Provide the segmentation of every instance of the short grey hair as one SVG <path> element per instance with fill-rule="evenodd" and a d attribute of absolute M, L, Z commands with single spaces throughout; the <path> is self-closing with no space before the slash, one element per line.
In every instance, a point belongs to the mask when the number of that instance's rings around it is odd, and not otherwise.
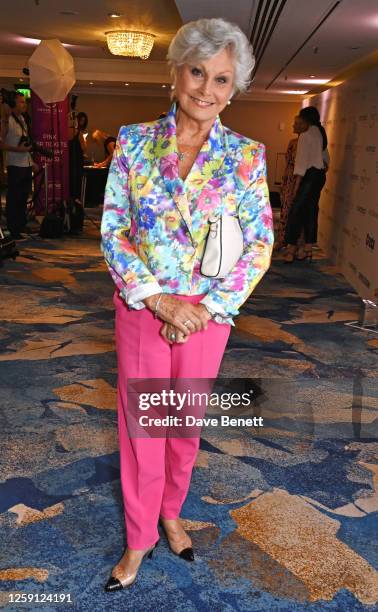
<path fill-rule="evenodd" d="M 178 67 L 188 62 L 199 61 L 208 59 L 226 48 L 230 48 L 234 59 L 235 70 L 234 79 L 234 92 L 245 92 L 250 84 L 250 76 L 255 63 L 252 47 L 243 31 L 236 25 L 221 18 L 205 18 L 189 22 L 180 28 L 171 42 L 168 50 L 167 59 L 173 76 Z"/>

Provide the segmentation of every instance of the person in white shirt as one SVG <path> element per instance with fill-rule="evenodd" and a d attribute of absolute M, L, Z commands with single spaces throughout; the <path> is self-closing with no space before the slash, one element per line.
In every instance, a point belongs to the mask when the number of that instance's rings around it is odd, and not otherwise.
<path fill-rule="evenodd" d="M 20 233 L 25 227 L 27 221 L 26 214 L 28 197 L 32 189 L 32 172 L 36 167 L 31 156 L 31 145 L 21 142 L 28 137 L 28 128 L 23 115 L 26 111 L 26 102 L 24 96 L 18 92 L 14 92 L 11 106 L 3 103 L 2 108 L 0 148 L 7 152 L 7 170 L 8 186 L 6 202 L 6 215 L 8 231 L 15 240 L 22 237 Z"/>
<path fill-rule="evenodd" d="M 298 137 L 302 132 L 308 129 L 308 125 L 297 115 L 294 119 L 293 126 L 293 131 L 297 136 L 289 141 L 285 157 L 286 163 L 281 185 L 280 196 L 281 205 L 280 210 L 280 218 L 276 241 L 275 240 L 274 251 L 277 252 L 286 246 L 285 239 L 287 222 L 290 209 L 293 200 L 294 190 L 296 183 L 296 179 L 294 175 L 295 160 L 298 142 Z M 302 242 L 302 234 L 298 242 Z"/>
<path fill-rule="evenodd" d="M 326 171 L 329 165 L 329 155 L 327 149 L 327 135 L 321 123 L 318 110 L 312 106 L 301 109 L 299 115 L 308 125 L 308 129 L 299 136 L 295 161 L 294 174 L 296 181 L 293 202 L 289 214 L 285 238 L 288 245 L 287 253 L 284 259 L 286 263 L 292 263 L 295 259 L 298 238 L 303 227 L 305 240 L 304 255 L 301 259 L 312 260 L 312 245 L 317 242 L 317 225 L 320 195 L 326 179 Z"/>

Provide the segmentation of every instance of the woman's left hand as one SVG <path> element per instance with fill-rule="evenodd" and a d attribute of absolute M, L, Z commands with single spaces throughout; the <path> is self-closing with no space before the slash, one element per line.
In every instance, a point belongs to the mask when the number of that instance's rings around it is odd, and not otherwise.
<path fill-rule="evenodd" d="M 160 331 L 160 333 L 164 339 L 168 341 L 169 344 L 178 343 L 184 343 L 188 341 L 190 333 L 186 335 L 177 328 L 171 324 L 165 322 Z M 174 336 L 174 338 L 171 337 Z"/>

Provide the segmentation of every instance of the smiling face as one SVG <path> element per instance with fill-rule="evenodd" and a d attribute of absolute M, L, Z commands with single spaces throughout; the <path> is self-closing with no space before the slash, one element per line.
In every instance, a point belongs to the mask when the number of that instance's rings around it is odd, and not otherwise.
<path fill-rule="evenodd" d="M 234 64 L 232 54 L 229 49 L 225 49 L 208 59 L 191 63 L 187 63 L 177 68 L 175 82 L 175 93 L 181 110 L 191 118 L 201 122 L 213 120 L 225 107 L 233 92 L 234 70 Z"/>

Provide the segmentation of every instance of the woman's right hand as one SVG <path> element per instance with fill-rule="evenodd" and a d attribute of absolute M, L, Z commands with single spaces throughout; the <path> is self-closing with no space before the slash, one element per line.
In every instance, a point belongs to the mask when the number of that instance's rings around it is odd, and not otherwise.
<path fill-rule="evenodd" d="M 158 308 L 157 316 L 162 320 L 174 326 L 178 329 L 185 335 L 189 333 L 200 331 L 207 328 L 207 324 L 209 316 L 205 309 L 200 309 L 195 305 L 182 301 L 171 295 L 164 293 L 161 297 Z M 146 306 L 155 313 L 155 307 L 160 294 L 156 294 L 143 300 Z"/>
<path fill-rule="evenodd" d="M 182 332 L 172 325 L 166 322 L 165 321 L 160 331 L 161 336 L 170 344 L 179 343 L 177 344 L 185 343 L 189 340 L 190 333 L 183 334 Z M 175 336 L 172 339 L 172 333 Z"/>

